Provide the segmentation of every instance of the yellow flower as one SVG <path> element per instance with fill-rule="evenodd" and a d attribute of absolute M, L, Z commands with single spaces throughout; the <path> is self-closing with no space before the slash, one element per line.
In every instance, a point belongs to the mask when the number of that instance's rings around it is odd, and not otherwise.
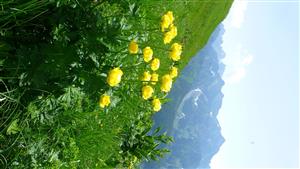
<path fill-rule="evenodd" d="M 165 14 L 165 15 L 162 16 L 161 23 L 161 29 L 163 33 L 165 30 L 165 29 L 169 28 L 169 27 L 171 23 L 170 17 L 169 16 Z"/>
<path fill-rule="evenodd" d="M 178 68 L 177 67 L 173 67 L 172 65 L 170 72 L 171 79 L 172 78 L 174 78 L 178 76 Z"/>
<path fill-rule="evenodd" d="M 167 13 L 162 16 L 161 23 L 161 28 L 162 32 L 163 32 L 171 26 L 169 25 L 172 25 L 175 19 L 173 15 L 173 12 L 172 11 L 168 11 Z"/>
<path fill-rule="evenodd" d="M 149 47 L 145 47 L 143 50 L 143 57 L 145 62 L 150 62 L 148 61 L 152 60 L 153 54 L 153 50 Z"/>
<path fill-rule="evenodd" d="M 143 86 L 142 91 L 142 95 L 143 99 L 147 100 L 148 98 L 149 100 L 150 96 L 151 98 L 154 92 L 154 90 L 151 86 L 147 85 L 145 86 Z"/>
<path fill-rule="evenodd" d="M 143 73 L 143 76 L 141 80 L 144 81 L 150 81 L 151 77 L 151 73 L 150 75 L 149 71 L 147 71 Z"/>
<path fill-rule="evenodd" d="M 100 98 L 99 102 L 99 106 L 102 108 L 103 108 L 109 105 L 110 103 L 110 96 L 109 96 L 105 94 L 103 94 Z"/>
<path fill-rule="evenodd" d="M 180 58 L 181 53 L 177 51 L 171 51 L 170 53 L 170 57 L 173 61 L 177 61 L 180 60 L 181 56 Z"/>
<path fill-rule="evenodd" d="M 158 58 L 154 58 L 151 63 L 150 65 L 151 69 L 151 70 L 155 71 L 159 69 L 160 65 L 160 60 Z"/>
<path fill-rule="evenodd" d="M 151 76 L 151 84 L 154 84 L 152 85 L 156 84 L 156 83 L 158 80 L 159 75 L 157 73 L 153 73 Z"/>
<path fill-rule="evenodd" d="M 122 70 L 118 67 L 119 68 L 115 68 L 111 70 L 110 69 L 107 79 L 107 83 L 112 87 L 113 87 L 119 84 L 121 80 L 121 78 L 123 74 Z"/>
<path fill-rule="evenodd" d="M 182 49 L 182 45 L 181 45 L 178 43 L 174 43 L 173 45 L 172 43 L 171 50 L 177 50 L 181 51 Z"/>
<path fill-rule="evenodd" d="M 176 37 L 177 35 L 177 27 L 172 24 L 170 27 L 170 31 L 172 35 L 172 39 Z"/>
<path fill-rule="evenodd" d="M 132 40 L 129 44 L 129 45 L 128 49 L 130 54 L 137 54 L 138 52 L 138 48 L 139 50 L 138 45 L 136 42 L 137 41 Z"/>
<path fill-rule="evenodd" d="M 171 50 L 169 54 L 170 58 L 174 61 L 176 61 L 180 60 L 180 56 L 182 52 L 182 46 L 180 44 L 176 43 L 175 43 L 171 46 Z"/>
<path fill-rule="evenodd" d="M 171 24 L 173 24 L 173 23 L 175 19 L 173 15 L 173 12 L 172 11 L 168 11 L 166 15 L 168 16 Z"/>
<path fill-rule="evenodd" d="M 169 31 L 164 34 L 164 39 L 163 37 L 164 44 L 168 44 L 169 43 L 177 36 L 177 27 L 172 24 L 170 27 L 170 31 Z"/>
<path fill-rule="evenodd" d="M 163 37 L 164 44 L 167 44 L 171 42 L 173 38 L 173 36 L 172 32 L 168 31 L 170 32 L 166 32 L 164 35 L 164 39 Z"/>
<path fill-rule="evenodd" d="M 153 107 L 153 110 L 157 112 L 161 109 L 161 104 L 160 100 L 156 98 L 157 99 L 153 99 L 152 103 Z"/>
<path fill-rule="evenodd" d="M 161 88 L 160 86 L 161 90 L 161 91 L 165 92 L 169 92 L 171 90 L 172 84 L 172 79 L 170 75 L 168 73 L 166 76 L 165 74 L 162 78 Z"/>

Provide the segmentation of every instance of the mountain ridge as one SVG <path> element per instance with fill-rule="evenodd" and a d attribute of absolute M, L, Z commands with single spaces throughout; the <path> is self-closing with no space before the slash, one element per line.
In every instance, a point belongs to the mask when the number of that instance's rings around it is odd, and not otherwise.
<path fill-rule="evenodd" d="M 225 67 L 221 60 L 226 56 L 222 48 L 222 37 L 225 31 L 224 27 L 221 23 L 212 34 L 208 42 L 204 48 L 200 50 L 196 56 L 192 58 L 175 83 L 173 89 L 168 96 L 172 101 L 166 104 L 161 111 L 154 116 L 155 127 L 162 126 L 162 132 L 166 132 L 174 138 L 174 143 L 170 145 L 165 145 L 172 152 L 165 157 L 157 162 L 144 163 L 141 167 L 146 168 L 210 168 L 210 161 L 214 155 L 218 152 L 220 147 L 225 141 L 224 137 L 221 134 L 221 128 L 217 118 L 217 116 L 222 104 L 223 95 L 221 91 L 224 82 L 221 77 L 222 77 Z"/>

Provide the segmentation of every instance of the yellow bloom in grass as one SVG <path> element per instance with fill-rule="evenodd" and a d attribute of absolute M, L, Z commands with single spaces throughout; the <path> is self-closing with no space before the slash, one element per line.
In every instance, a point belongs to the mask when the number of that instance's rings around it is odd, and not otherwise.
<path fill-rule="evenodd" d="M 161 91 L 165 92 L 169 92 L 171 90 L 172 84 L 172 79 L 170 75 L 168 73 L 166 76 L 165 74 L 162 78 L 161 87 L 160 86 L 161 90 Z"/>
<path fill-rule="evenodd" d="M 109 96 L 105 94 L 103 94 L 100 98 L 99 102 L 99 106 L 102 108 L 103 108 L 109 105 L 110 103 L 110 96 Z"/>
<path fill-rule="evenodd" d="M 168 31 L 170 32 L 166 32 L 164 35 L 164 39 L 163 37 L 164 44 L 167 44 L 171 42 L 173 38 L 173 36 L 172 32 Z"/>
<path fill-rule="evenodd" d="M 167 29 L 168 29 L 172 22 L 171 21 L 169 16 L 165 14 L 165 15 L 162 16 L 161 21 L 161 28 L 162 32 L 164 32 L 166 28 Z"/>
<path fill-rule="evenodd" d="M 156 83 L 158 80 L 159 75 L 157 73 L 153 73 L 151 76 L 151 84 L 154 84 L 152 85 L 156 84 Z"/>
<path fill-rule="evenodd" d="M 170 58 L 174 61 L 176 61 L 180 60 L 180 58 L 182 51 L 182 46 L 180 44 L 176 43 L 175 43 L 171 46 L 171 50 L 169 54 Z"/>
<path fill-rule="evenodd" d="M 139 50 L 138 45 L 136 42 L 137 41 L 132 40 L 129 44 L 129 45 L 128 49 L 130 54 L 137 54 L 138 52 L 138 48 Z"/>
<path fill-rule="evenodd" d="M 175 19 L 173 15 L 173 12 L 172 11 L 168 11 L 166 15 L 168 16 L 171 24 L 173 24 L 173 23 Z"/>
<path fill-rule="evenodd" d="M 172 43 L 171 50 L 177 50 L 181 51 L 182 49 L 182 45 L 181 45 L 178 43 L 174 43 L 173 45 Z"/>
<path fill-rule="evenodd" d="M 153 50 L 149 47 L 145 47 L 143 50 L 143 57 L 145 62 L 150 62 L 148 61 L 152 60 L 153 54 Z"/>
<path fill-rule="evenodd" d="M 121 78 L 123 74 L 122 70 L 118 67 L 119 68 L 115 68 L 109 71 L 107 79 L 107 83 L 112 87 L 113 87 L 119 84 L 121 80 Z"/>
<path fill-rule="evenodd" d="M 171 26 L 169 25 L 172 25 L 175 19 L 173 15 L 173 12 L 172 11 L 168 11 L 167 13 L 162 16 L 161 23 L 161 28 L 162 32 L 163 32 Z"/>
<path fill-rule="evenodd" d="M 172 24 L 170 27 L 170 31 L 172 35 L 172 39 L 176 37 L 177 35 L 177 27 Z"/>
<path fill-rule="evenodd" d="M 164 44 L 167 44 L 171 42 L 177 35 L 177 27 L 173 25 L 171 25 L 170 30 L 171 31 L 169 31 L 164 34 L 164 39 L 163 37 Z"/>
<path fill-rule="evenodd" d="M 143 73 L 143 76 L 141 80 L 144 81 L 150 81 L 151 79 L 151 73 L 150 75 L 149 71 L 147 71 Z"/>
<path fill-rule="evenodd" d="M 157 99 L 153 99 L 152 103 L 153 107 L 153 110 L 157 112 L 161 109 L 161 104 L 160 100 L 156 98 Z"/>
<path fill-rule="evenodd" d="M 142 91 L 142 95 L 143 99 L 147 100 L 148 98 L 149 100 L 150 96 L 151 98 L 154 92 L 154 90 L 151 86 L 147 85 L 145 86 L 143 86 Z"/>
<path fill-rule="evenodd" d="M 172 65 L 170 72 L 171 79 L 172 78 L 174 78 L 178 76 L 178 68 L 173 66 Z"/>
<path fill-rule="evenodd" d="M 159 69 L 160 65 L 160 60 L 158 58 L 154 58 L 151 63 L 150 65 L 151 69 L 151 70 L 155 71 Z"/>

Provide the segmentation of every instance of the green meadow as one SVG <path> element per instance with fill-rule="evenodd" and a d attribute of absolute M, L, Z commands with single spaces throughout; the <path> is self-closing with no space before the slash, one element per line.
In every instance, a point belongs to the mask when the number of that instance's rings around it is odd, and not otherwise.
<path fill-rule="evenodd" d="M 154 131 L 150 131 L 153 125 L 152 116 L 155 112 L 153 100 L 158 99 L 162 105 L 166 102 L 172 101 L 167 98 L 167 92 L 162 90 L 164 75 L 168 75 L 172 66 L 177 67 L 179 73 L 199 49 L 203 47 L 216 26 L 223 20 L 232 4 L 232 0 L 217 1 L 213 0 L 172 0 L 168 1 L 136 0 L 0 0 L 0 168 L 132 168 L 136 168 L 143 160 L 154 160 L 168 153 L 168 149 L 160 149 L 159 145 L 163 143 L 172 144 L 172 138 L 159 132 L 159 128 Z M 166 32 L 161 31 L 161 19 L 168 11 L 172 11 L 174 18 L 173 25 L 177 27 L 177 36 L 169 43 L 165 44 L 163 40 Z M 143 49 L 150 46 L 153 51 L 153 57 L 160 60 L 159 68 L 155 71 L 151 69 L 151 61 L 145 62 Z M 182 52 L 179 60 L 174 61 L 169 56 L 174 43 L 182 44 Z M 146 71 L 159 74 L 158 81 L 140 80 Z M 154 90 L 146 100 L 142 91 L 144 86 L 149 86 Z M 129 49 L 129 45 L 134 40 L 138 46 L 138 51 L 131 53 Z M 107 79 L 118 77 L 120 81 L 115 85 L 110 85 Z M 114 68 L 118 68 L 122 71 L 122 75 L 113 76 L 111 72 Z M 109 101 L 104 106 L 101 99 L 104 95 L 109 96 Z M 176 80 L 174 76 L 172 83 Z"/>

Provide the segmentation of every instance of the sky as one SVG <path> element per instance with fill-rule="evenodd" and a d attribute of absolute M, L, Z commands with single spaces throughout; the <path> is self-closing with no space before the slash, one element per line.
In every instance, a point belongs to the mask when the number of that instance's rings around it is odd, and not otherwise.
<path fill-rule="evenodd" d="M 225 29 L 222 46 L 226 54 L 224 61 L 226 69 L 223 77 L 225 84 L 222 90 L 224 94 L 223 103 L 222 107 L 219 112 L 218 119 L 222 128 L 222 134 L 225 138 L 225 142 L 212 160 L 211 165 L 212 168 L 300 168 L 299 163 L 299 68 L 299 19 L 300 14 L 299 9 L 300 0 L 235 0 L 229 14 L 223 22 Z"/>

